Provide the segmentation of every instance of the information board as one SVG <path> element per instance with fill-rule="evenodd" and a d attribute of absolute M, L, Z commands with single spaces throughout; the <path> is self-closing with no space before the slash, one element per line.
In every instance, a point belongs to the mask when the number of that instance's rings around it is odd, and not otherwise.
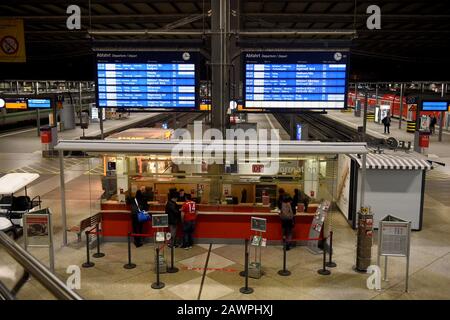
<path fill-rule="evenodd" d="M 262 232 L 266 232 L 267 226 L 267 220 L 263 218 L 253 217 L 251 217 L 251 230 L 254 231 Z"/>
<path fill-rule="evenodd" d="M 450 103 L 447 101 L 422 101 L 422 111 L 441 111 L 445 112 L 449 110 L 449 107 Z"/>
<path fill-rule="evenodd" d="M 97 106 L 105 108 L 134 108 L 169 109 L 196 109 L 198 105 L 198 53 L 177 51 L 163 52 L 155 52 L 144 51 L 140 52 L 96 52 L 97 98 Z"/>
<path fill-rule="evenodd" d="M 27 109 L 27 102 L 25 98 L 6 98 L 5 101 L 5 108 L 8 109 L 23 109 L 21 110 Z"/>
<path fill-rule="evenodd" d="M 408 256 L 409 250 L 409 246 L 410 224 L 407 222 L 384 222 L 383 220 L 380 224 L 381 231 L 380 252 L 381 256 L 382 255 Z"/>
<path fill-rule="evenodd" d="M 153 214 L 152 217 L 152 227 L 155 228 L 159 228 L 168 227 L 168 215 L 166 214 Z"/>
<path fill-rule="evenodd" d="M 283 110 L 290 109 L 342 109 L 346 107 L 348 63 L 348 52 L 322 51 L 308 51 L 306 52 L 245 52 L 243 56 L 244 76 L 244 109 L 279 109 Z"/>
<path fill-rule="evenodd" d="M 49 99 L 28 99 L 28 107 L 31 108 L 51 108 L 51 100 Z"/>

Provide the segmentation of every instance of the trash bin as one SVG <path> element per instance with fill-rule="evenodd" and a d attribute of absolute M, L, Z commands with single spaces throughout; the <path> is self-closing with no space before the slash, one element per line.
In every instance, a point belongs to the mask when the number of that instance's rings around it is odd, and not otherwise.
<path fill-rule="evenodd" d="M 42 148 L 42 152 L 44 157 L 53 155 L 54 151 L 54 146 L 56 145 L 58 138 L 57 127 L 55 126 L 42 126 L 40 129 L 41 144 Z"/>
<path fill-rule="evenodd" d="M 419 132 L 419 146 L 422 148 L 429 148 L 429 141 L 430 133 L 428 132 Z"/>

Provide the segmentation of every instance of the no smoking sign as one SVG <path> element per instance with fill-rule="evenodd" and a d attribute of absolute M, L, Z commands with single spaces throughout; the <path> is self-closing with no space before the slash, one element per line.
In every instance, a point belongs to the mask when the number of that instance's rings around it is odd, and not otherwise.
<path fill-rule="evenodd" d="M 15 38 L 11 36 L 6 36 L 1 39 L 0 44 L 1 50 L 6 54 L 12 55 L 13 54 L 17 53 L 17 52 L 19 48 L 19 44 L 16 38 Z"/>

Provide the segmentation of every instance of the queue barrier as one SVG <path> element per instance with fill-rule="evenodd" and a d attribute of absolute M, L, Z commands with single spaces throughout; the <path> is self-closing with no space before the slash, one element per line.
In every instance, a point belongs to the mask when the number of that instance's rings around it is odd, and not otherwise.
<path fill-rule="evenodd" d="M 94 227 L 90 229 L 85 231 L 86 241 L 86 249 L 87 257 L 86 262 L 82 264 L 83 269 L 84 268 L 89 268 L 95 266 L 95 262 L 94 264 L 90 259 L 89 237 L 89 235 L 94 234 L 96 234 L 97 239 L 97 251 L 93 256 L 93 257 L 98 258 L 104 257 L 105 255 L 104 253 L 100 252 L 100 234 L 102 234 L 102 232 L 99 228 L 99 224 L 97 223 Z M 92 230 L 96 230 L 95 232 Z"/>

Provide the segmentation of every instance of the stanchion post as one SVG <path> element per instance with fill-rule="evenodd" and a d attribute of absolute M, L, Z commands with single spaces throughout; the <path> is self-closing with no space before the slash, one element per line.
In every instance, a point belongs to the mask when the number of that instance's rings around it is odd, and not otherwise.
<path fill-rule="evenodd" d="M 89 239 L 89 231 L 87 231 L 85 232 L 86 238 L 86 246 L 87 258 L 86 262 L 82 264 L 82 267 L 85 268 L 89 268 L 94 266 L 96 264 L 90 261 Z"/>
<path fill-rule="evenodd" d="M 327 267 L 333 268 L 337 266 L 337 264 L 336 263 L 332 261 L 333 247 L 333 231 L 330 231 L 329 236 L 330 241 L 329 254 L 329 260 L 326 264 Z"/>
<path fill-rule="evenodd" d="M 157 247 L 156 250 L 156 282 L 152 283 L 151 287 L 154 289 L 160 289 L 164 288 L 165 284 L 162 282 L 160 282 L 160 276 L 159 259 L 159 247 Z"/>
<path fill-rule="evenodd" d="M 128 263 L 123 266 L 126 269 L 132 269 L 136 267 L 136 264 L 132 263 L 131 260 L 131 232 L 128 232 L 127 243 L 128 241 Z"/>
<path fill-rule="evenodd" d="M 278 271 L 278 274 L 281 276 L 290 276 L 291 274 L 291 272 L 290 271 L 286 269 L 286 248 L 287 244 L 286 239 L 287 238 L 283 237 L 283 269 Z"/>
<path fill-rule="evenodd" d="M 244 256 L 244 260 L 246 259 L 248 251 L 248 244 L 249 240 L 247 239 L 245 239 L 245 245 Z M 244 266 L 244 270 L 239 273 L 240 276 L 245 277 L 246 275 L 247 270 Z"/>
<path fill-rule="evenodd" d="M 325 241 L 323 248 L 323 265 L 321 270 L 320 268 L 317 272 L 321 275 L 330 275 L 331 273 L 330 271 L 326 269 L 326 238 Z"/>
<path fill-rule="evenodd" d="M 248 250 L 246 249 L 245 257 L 245 286 L 241 288 L 240 287 L 240 292 L 244 294 L 250 294 L 254 292 L 254 291 L 252 288 L 248 287 L 248 268 L 249 258 L 249 254 Z M 248 247 L 247 246 L 248 240 L 246 238 L 246 248 Z"/>
<path fill-rule="evenodd" d="M 105 254 L 100 252 L 100 234 L 99 225 L 97 222 L 96 228 L 96 232 L 97 248 L 97 252 L 94 254 L 93 255 L 94 258 L 100 258 L 105 256 Z"/>
<path fill-rule="evenodd" d="M 171 246 L 171 261 L 170 268 L 167 268 L 167 273 L 175 273 L 179 271 L 179 269 L 175 267 L 174 266 L 174 246 Z"/>

